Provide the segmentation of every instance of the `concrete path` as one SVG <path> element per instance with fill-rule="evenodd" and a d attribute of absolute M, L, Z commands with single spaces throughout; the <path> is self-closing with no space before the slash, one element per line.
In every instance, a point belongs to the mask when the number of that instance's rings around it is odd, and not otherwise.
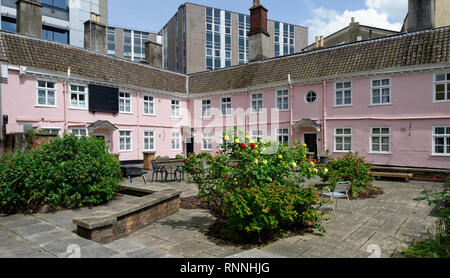
<path fill-rule="evenodd" d="M 409 183 L 376 182 L 376 185 L 384 187 L 386 193 L 376 199 L 351 201 L 355 213 L 350 215 L 346 201 L 340 201 L 336 217 L 330 215 L 330 220 L 325 223 L 325 228 L 329 231 L 325 235 L 315 234 L 307 234 L 280 240 L 261 249 L 251 249 L 245 246 L 233 246 L 205 236 L 209 226 L 215 222 L 215 218 L 206 210 L 182 210 L 178 213 L 155 223 L 136 232 L 123 239 L 103 245 L 81 238 L 74 233 L 76 227 L 72 223 L 72 219 L 83 214 L 90 213 L 101 208 L 73 210 L 47 214 L 0 216 L 0 257 L 62 257 L 79 256 L 85 258 L 131 257 L 144 258 L 165 258 L 169 257 L 194 258 L 221 258 L 225 257 L 250 258 L 276 258 L 289 257 L 300 258 L 323 257 L 368 257 L 373 253 L 382 257 L 391 257 L 403 247 L 407 247 L 413 240 L 425 236 L 438 218 L 429 215 L 431 210 L 425 202 L 414 202 L 413 198 L 419 197 L 424 185 L 429 189 L 433 184 L 413 181 Z M 195 186 L 184 182 L 164 184 L 154 182 L 151 186 L 172 187 L 183 190 L 183 197 L 196 195 L 197 191 Z M 124 200 L 137 197 L 123 195 L 107 204 L 108 207 Z"/>

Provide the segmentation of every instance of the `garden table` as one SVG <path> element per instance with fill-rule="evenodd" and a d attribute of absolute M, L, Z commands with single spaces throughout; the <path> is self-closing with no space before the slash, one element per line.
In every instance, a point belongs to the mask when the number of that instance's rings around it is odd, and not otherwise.
<path fill-rule="evenodd" d="M 176 174 L 177 170 L 184 164 L 184 161 L 182 160 L 177 160 L 169 161 L 171 160 L 167 161 L 156 161 L 157 166 L 160 167 L 164 168 L 167 172 L 165 177 L 164 182 L 169 182 L 168 177 L 170 174 L 173 178 L 169 181 L 173 181 L 176 180 L 176 176 L 174 179 L 173 177 L 177 175 Z"/>

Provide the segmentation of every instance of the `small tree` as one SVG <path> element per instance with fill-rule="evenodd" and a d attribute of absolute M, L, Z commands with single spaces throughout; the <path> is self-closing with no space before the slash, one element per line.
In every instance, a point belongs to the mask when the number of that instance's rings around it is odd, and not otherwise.
<path fill-rule="evenodd" d="M 250 140 L 249 136 L 242 133 L 238 134 L 236 128 L 233 137 L 225 136 L 215 156 L 207 154 L 191 155 L 185 160 L 184 169 L 191 174 L 191 181 L 197 185 L 199 190 L 199 196 L 208 203 L 215 214 L 226 223 L 224 230 L 230 238 L 249 239 L 260 242 L 284 231 L 307 226 L 312 226 L 324 231 L 320 224 L 323 214 L 320 210 L 322 203 L 316 191 L 312 187 L 302 188 L 305 178 L 312 178 L 317 175 L 318 169 L 314 163 L 307 160 L 306 155 L 307 150 L 305 145 L 296 144 L 292 147 L 274 142 L 256 141 Z"/>

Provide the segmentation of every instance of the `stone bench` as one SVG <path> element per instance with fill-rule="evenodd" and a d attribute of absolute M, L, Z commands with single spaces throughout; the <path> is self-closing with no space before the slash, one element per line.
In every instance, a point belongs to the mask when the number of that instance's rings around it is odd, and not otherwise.
<path fill-rule="evenodd" d="M 394 178 L 403 179 L 406 181 L 404 182 L 409 182 L 409 180 L 413 178 L 414 175 L 410 173 L 398 173 L 380 172 L 371 172 L 373 176 L 379 178 L 383 177 Z"/>
<path fill-rule="evenodd" d="M 100 243 L 108 243 L 124 237 L 158 220 L 178 212 L 180 208 L 180 197 L 181 191 L 174 189 L 165 189 L 146 196 L 125 201 L 114 207 L 106 207 L 103 209 L 92 213 L 85 216 L 73 219 L 73 223 L 77 226 L 77 234 L 82 237 Z"/>

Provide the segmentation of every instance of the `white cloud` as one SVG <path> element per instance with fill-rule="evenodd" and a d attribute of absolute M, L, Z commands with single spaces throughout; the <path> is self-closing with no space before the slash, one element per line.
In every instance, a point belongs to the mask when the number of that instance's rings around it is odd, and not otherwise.
<path fill-rule="evenodd" d="M 398 0 L 394 1 L 390 0 L 366 0 L 365 3 L 368 9 L 354 10 L 345 10 L 344 12 L 340 12 L 322 7 L 317 8 L 313 10 L 314 18 L 313 18 L 301 23 L 309 28 L 309 42 L 313 43 L 316 36 L 322 35 L 327 36 L 339 30 L 348 26 L 352 17 L 362 25 L 366 25 L 391 30 L 400 31 L 403 23 L 403 18 L 406 14 L 408 4 L 408 0 Z"/>
<path fill-rule="evenodd" d="M 394 18 L 405 17 L 406 14 L 408 9 L 408 0 L 394 0 L 396 1 L 388 0 L 366 0 L 365 2 L 366 6 L 370 9 L 373 9 L 381 13 L 387 14 L 390 18 Z"/>

